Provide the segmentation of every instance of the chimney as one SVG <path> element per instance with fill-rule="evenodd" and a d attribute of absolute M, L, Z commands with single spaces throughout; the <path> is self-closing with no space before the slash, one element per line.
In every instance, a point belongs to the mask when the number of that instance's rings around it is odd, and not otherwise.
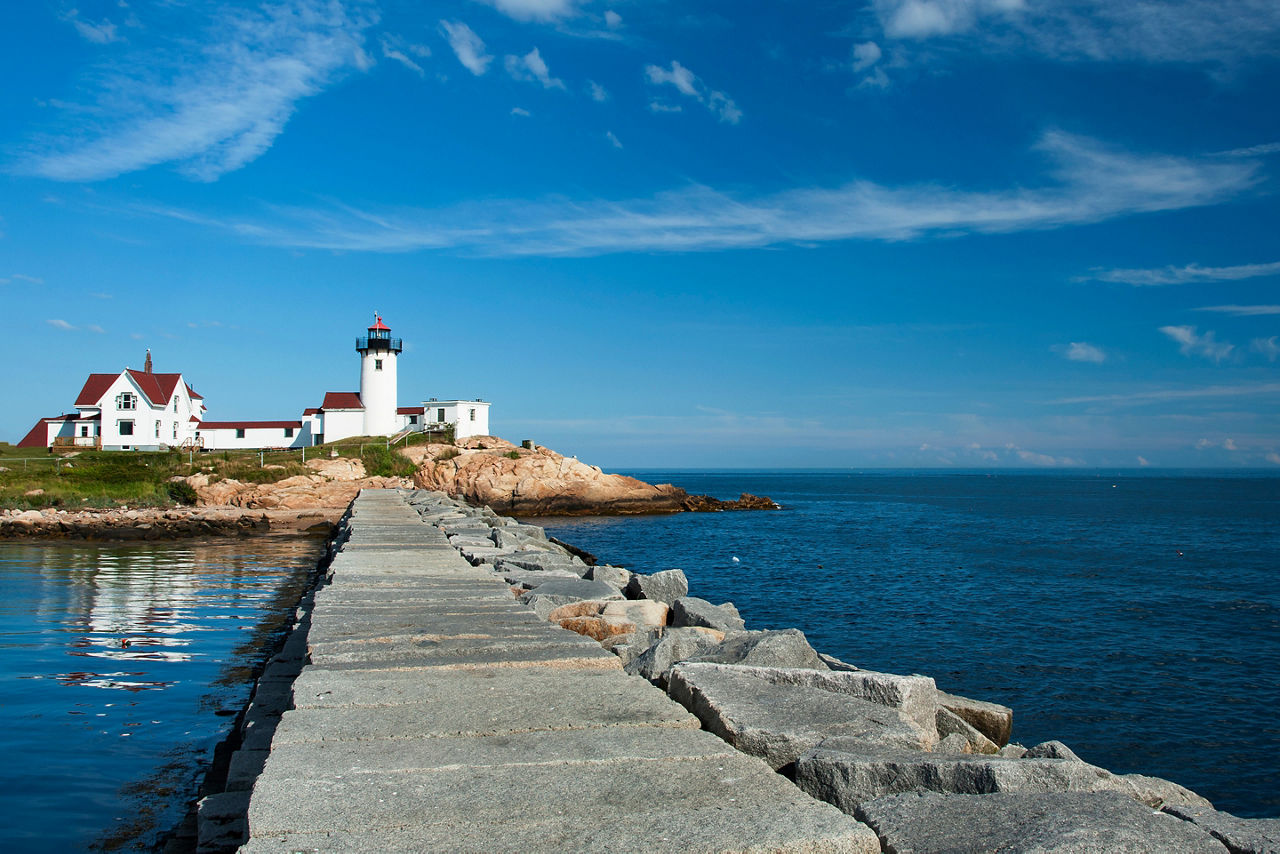
<path fill-rule="evenodd" d="M 149 374 L 153 373 L 152 366 L 152 359 L 150 350 L 147 348 L 144 366 L 144 373 Z"/>

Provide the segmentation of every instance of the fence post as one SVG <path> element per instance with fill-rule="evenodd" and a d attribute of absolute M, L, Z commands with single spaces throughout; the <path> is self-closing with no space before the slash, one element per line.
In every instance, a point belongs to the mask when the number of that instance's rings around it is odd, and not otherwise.
<path fill-rule="evenodd" d="M 264 452 L 262 451 L 261 450 L 259 454 L 260 458 L 260 468 L 265 466 L 264 465 Z"/>

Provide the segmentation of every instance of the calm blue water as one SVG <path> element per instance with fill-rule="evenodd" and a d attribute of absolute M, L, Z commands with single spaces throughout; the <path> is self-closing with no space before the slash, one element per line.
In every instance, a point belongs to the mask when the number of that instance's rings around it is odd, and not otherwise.
<path fill-rule="evenodd" d="M 0 543 L 0 755 L 5 759 L 0 781 L 0 851 L 147 850 L 182 818 L 218 742 L 227 735 L 234 716 L 249 698 L 251 670 L 284 629 L 323 544 L 314 538 L 257 538 L 210 544 L 177 543 L 122 546 Z"/>
<path fill-rule="evenodd" d="M 1088 760 L 1117 772 L 1142 772 L 1175 780 L 1239 816 L 1280 816 L 1280 526 L 1280 477 L 1194 476 L 891 473 L 638 471 L 635 476 L 729 499 L 744 491 L 770 496 L 785 508 L 779 512 L 688 514 L 649 518 L 541 520 L 555 536 L 593 552 L 602 560 L 646 573 L 679 566 L 689 576 L 692 596 L 737 603 L 750 628 L 801 628 L 816 648 L 868 669 L 931 675 L 946 690 L 1009 705 L 1015 710 L 1015 740 L 1028 745 L 1056 737 Z"/>

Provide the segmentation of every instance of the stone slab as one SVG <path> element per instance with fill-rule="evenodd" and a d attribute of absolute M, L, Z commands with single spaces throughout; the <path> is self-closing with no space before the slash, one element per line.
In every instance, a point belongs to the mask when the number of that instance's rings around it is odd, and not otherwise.
<path fill-rule="evenodd" d="M 880 849 L 870 830 L 831 807 L 808 798 L 757 760 L 736 754 L 708 758 L 644 759 L 522 766 L 518 768 L 457 766 L 429 773 L 346 775 L 341 778 L 282 778 L 268 773 L 258 783 L 249 816 L 252 843 L 243 851 L 336 850 L 609 851 L 736 851 L 875 852 Z"/>
<path fill-rule="evenodd" d="M 626 676 L 615 670 L 586 671 L 488 667 L 468 670 L 414 672 L 308 668 L 294 685 L 294 709 L 283 714 L 275 736 L 283 743 L 340 739 L 444 736 L 462 734 L 492 734 L 618 725 L 698 728 L 697 719 L 639 678 Z"/>
<path fill-rule="evenodd" d="M 1173 854 L 1225 854 L 1226 848 L 1196 826 L 1150 809 L 1118 793 L 1085 793 L 956 795 L 917 793 L 892 795 L 865 803 L 856 815 L 875 830 L 885 850 L 906 854 L 929 852 L 1001 852 L 1005 854 Z"/>

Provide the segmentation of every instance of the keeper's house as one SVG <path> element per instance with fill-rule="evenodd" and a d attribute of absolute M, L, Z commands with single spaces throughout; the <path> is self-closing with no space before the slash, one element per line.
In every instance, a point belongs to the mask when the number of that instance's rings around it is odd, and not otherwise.
<path fill-rule="evenodd" d="M 108 450 L 229 449 L 301 448 L 356 436 L 394 436 L 453 427 L 455 438 L 489 434 L 488 402 L 481 400 L 429 400 L 418 406 L 397 407 L 397 359 L 403 348 L 401 339 L 390 337 L 391 330 L 375 315 L 375 322 L 355 344 L 362 361 L 359 392 L 327 392 L 319 407 L 305 409 L 300 420 L 256 421 L 204 421 L 205 402 L 179 374 L 154 374 L 149 350 L 143 371 L 127 369 L 118 374 L 91 374 L 76 400 L 74 413 L 40 419 L 18 446 L 58 449 L 92 448 Z"/>

